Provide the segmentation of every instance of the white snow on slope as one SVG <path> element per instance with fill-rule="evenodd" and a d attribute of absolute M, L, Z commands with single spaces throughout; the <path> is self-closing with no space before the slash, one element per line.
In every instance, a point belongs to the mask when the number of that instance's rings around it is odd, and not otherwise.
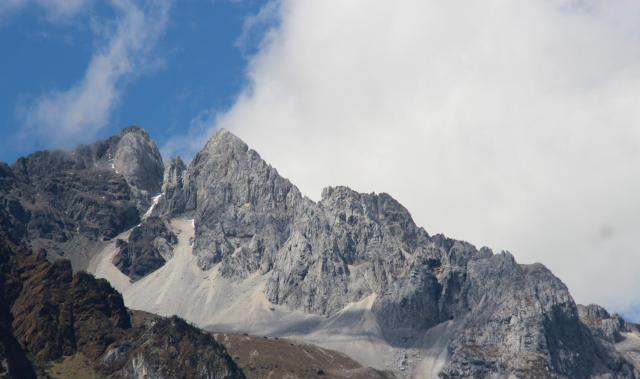
<path fill-rule="evenodd" d="M 152 198 L 152 203 L 149 208 L 145 213 L 142 218 L 143 220 L 151 216 L 152 212 L 157 204 L 158 204 L 160 197 L 161 199 L 162 193 L 158 195 L 157 195 Z"/>
<path fill-rule="evenodd" d="M 376 298 L 375 293 L 357 302 L 349 304 L 341 311 L 329 317 L 309 314 L 270 303 L 263 292 L 268 276 L 256 273 L 242 281 L 231 282 L 220 275 L 217 265 L 204 272 L 197 265 L 190 243 L 194 235 L 194 226 L 192 220 L 174 219 L 169 222 L 178 239 L 173 257 L 160 269 L 133 283 L 111 263 L 116 250 L 114 240 L 127 237 L 128 232 L 123 233 L 111 242 L 91 261 L 89 269 L 95 276 L 108 279 L 114 287 L 123 294 L 125 303 L 128 307 L 167 316 L 177 315 L 203 328 L 221 332 L 244 332 L 256 335 L 281 336 L 300 340 L 345 353 L 365 365 L 380 369 L 389 369 L 395 371 L 398 378 L 437 378 L 437 371 L 447 359 L 441 348 L 446 348 L 448 323 L 441 325 L 438 334 L 426 342 L 419 335 L 417 347 L 401 348 L 392 346 L 385 341 L 371 308 Z M 421 357 L 433 357 L 426 366 L 422 366 L 421 375 L 417 376 L 416 368 Z M 430 351 L 427 346 L 433 340 L 432 346 Z"/>

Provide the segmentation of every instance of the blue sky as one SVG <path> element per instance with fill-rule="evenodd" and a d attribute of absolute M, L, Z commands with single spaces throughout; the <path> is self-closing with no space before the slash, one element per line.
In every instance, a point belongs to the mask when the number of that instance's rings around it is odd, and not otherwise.
<path fill-rule="evenodd" d="M 4 53 L 0 63 L 0 161 L 12 162 L 18 157 L 39 149 L 70 146 L 114 134 L 125 125 L 136 124 L 145 127 L 161 145 L 174 134 L 182 134 L 199 114 L 228 108 L 246 82 L 245 75 L 247 59 L 259 40 L 254 29 L 252 38 L 242 37 L 245 20 L 258 12 L 264 3 L 256 1 L 224 1 L 189 0 L 174 2 L 169 10 L 166 23 L 159 28 L 157 40 L 130 74 L 124 75 L 118 80 L 116 97 L 100 124 L 85 132 L 75 133 L 59 140 L 50 136 L 56 133 L 56 119 L 43 129 L 33 123 L 45 124 L 48 120 L 37 119 L 30 124 L 29 115 L 37 105 L 39 99 L 46 98 L 59 91 L 67 91 L 82 81 L 94 54 L 109 43 L 110 34 L 101 32 L 100 28 L 114 27 L 125 17 L 117 9 L 105 2 L 87 2 L 69 15 L 59 16 L 45 6 L 27 2 L 16 9 L 0 10 L 0 48 Z M 38 133 L 29 133 L 34 127 Z"/>

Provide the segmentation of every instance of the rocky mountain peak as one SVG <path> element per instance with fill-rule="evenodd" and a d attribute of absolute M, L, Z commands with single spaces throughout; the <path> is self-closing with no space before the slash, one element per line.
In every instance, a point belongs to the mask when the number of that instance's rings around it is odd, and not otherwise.
<path fill-rule="evenodd" d="M 248 146 L 240 139 L 226 129 L 219 129 L 207 142 L 202 150 L 198 152 L 191 163 L 192 166 L 198 166 L 215 164 L 218 166 L 223 166 L 233 161 L 246 161 L 252 156 L 257 154 L 253 150 L 249 150 Z M 258 155 L 257 160 L 260 160 Z"/>
<path fill-rule="evenodd" d="M 164 167 L 159 149 L 153 140 L 149 137 L 148 133 L 141 128 L 136 126 L 131 126 L 122 130 L 112 158 L 113 165 L 112 166 L 117 172 L 122 174 L 129 185 L 134 189 L 134 193 L 144 207 L 148 207 L 150 197 L 160 192 L 163 179 Z"/>
<path fill-rule="evenodd" d="M 34 248 L 44 247 L 51 255 L 63 255 L 71 259 L 75 269 L 82 269 L 88 262 L 92 241 L 111 238 L 139 223 L 141 215 L 148 209 L 153 196 L 160 192 L 164 169 L 159 149 L 146 131 L 138 126 L 124 128 L 118 135 L 86 145 L 82 145 L 73 150 L 40 151 L 19 159 L 11 166 L 3 165 L 0 169 L 0 224 L 5 225 L 13 240 L 23 242 Z"/>
<path fill-rule="evenodd" d="M 186 172 L 183 194 L 185 198 L 185 210 L 195 210 L 195 218 L 197 237 L 194 243 L 194 252 L 198 256 L 201 267 L 206 268 L 228 256 L 253 252 L 252 263 L 244 262 L 244 266 L 250 266 L 252 271 L 262 264 L 269 265 L 262 259 L 275 252 L 288 237 L 290 225 L 297 207 L 302 198 L 299 190 L 263 160 L 257 152 L 248 148 L 246 144 L 227 130 L 221 129 L 209 140 L 203 150 L 196 155 Z M 166 201 L 171 203 L 172 199 L 168 197 Z M 179 196 L 183 196 L 178 191 L 174 191 Z"/>
<path fill-rule="evenodd" d="M 565 286 L 541 265 L 519 265 L 509 253 L 494 254 L 488 249 L 478 250 L 470 244 L 437 235 L 432 237 L 415 224 L 408 210 L 388 194 L 360 193 L 343 186 L 326 188 L 319 203 L 315 203 L 303 197 L 295 186 L 281 176 L 242 141 L 226 130 L 219 130 L 190 164 L 184 177 L 184 193 L 195 214 L 195 238 L 193 248 L 201 268 L 207 269 L 218 263 L 221 275 L 228 280 L 241 282 L 257 271 L 267 279 L 263 292 L 271 303 L 334 319 L 354 304 L 371 301 L 370 312 L 386 341 L 395 346 L 408 346 L 416 335 L 433 328 L 449 328 L 447 364 L 440 371 L 442 377 L 489 377 L 489 373 L 514 372 L 522 368 L 529 372 L 554 372 L 566 377 L 587 378 L 590 372 L 620 371 L 623 378 L 630 366 L 606 367 L 619 356 L 607 345 L 593 346 L 591 335 L 579 322 L 577 309 Z"/>
<path fill-rule="evenodd" d="M 631 331 L 635 326 L 625 321 L 622 317 L 617 314 L 611 314 L 604 308 L 595 304 L 585 305 L 578 304 L 577 308 L 581 321 L 590 328 L 593 334 L 605 339 L 610 342 L 616 343 L 623 340 L 622 333 Z"/>
<path fill-rule="evenodd" d="M 248 151 L 248 145 L 238 137 L 226 129 L 225 128 L 221 128 L 209 139 L 204 148 L 204 150 L 209 151 L 227 152 L 238 151 Z"/>
<path fill-rule="evenodd" d="M 127 134 L 137 134 L 141 136 L 146 139 L 151 140 L 151 138 L 147 131 L 143 128 L 137 125 L 130 125 L 130 126 L 122 128 L 119 134 L 120 136 L 121 137 Z"/>
<path fill-rule="evenodd" d="M 14 166 L 0 165 L 0 228 L 6 228 L 12 240 L 31 242 L 46 239 L 53 246 L 77 246 L 77 235 L 90 239 L 86 245 L 132 230 L 126 241 L 114 242 L 97 254 L 118 253 L 109 263 L 133 279 L 146 278 L 126 285 L 136 308 L 190 316 L 201 325 L 225 325 L 233 330 L 250 329 L 264 334 L 301 333 L 301 337 L 332 343 L 372 365 L 394 367 L 403 378 L 420 377 L 425 373 L 444 378 L 545 378 L 614 379 L 637 378 L 636 356 L 633 343 L 639 330 L 634 326 L 596 306 L 577 307 L 564 284 L 541 264 L 520 265 L 510 253 L 497 253 L 437 234 L 432 236 L 415 224 L 408 210 L 386 193 L 360 193 L 343 186 L 326 188 L 317 204 L 301 195 L 300 191 L 230 131 L 220 129 L 187 167 L 180 158 L 171 159 L 164 169 L 157 148 L 143 129 L 132 127 L 109 139 L 68 152 L 40 152 L 18 161 Z M 43 270 L 33 270 L 39 276 L 29 283 L 24 302 L 17 301 L 27 320 L 40 320 L 29 300 L 44 301 L 43 279 L 53 278 L 64 287 L 59 291 L 48 291 L 57 302 L 50 311 L 65 316 L 51 319 L 58 326 L 39 330 L 77 337 L 72 328 L 88 313 L 87 304 L 98 304 L 108 314 L 90 314 L 96 322 L 79 326 L 91 337 L 98 327 L 113 330 L 120 345 L 63 339 L 52 355 L 57 357 L 79 349 L 93 359 L 126 362 L 126 353 L 146 330 L 125 322 L 121 299 L 104 305 L 105 296 L 91 296 L 89 301 L 67 301 L 68 296 L 114 292 L 79 275 L 75 280 L 67 262 L 49 266 L 41 259 Z M 139 208 L 161 189 L 157 204 L 141 221 Z M 176 289 L 175 296 L 160 304 L 148 294 Z M 168 346 L 164 328 L 157 331 L 156 347 Z M 33 323 L 19 324 L 21 336 L 36 330 Z M 182 219 L 175 233 L 165 217 Z M 164 268 L 185 274 L 168 279 Z M 41 352 L 43 344 L 29 345 L 29 352 Z M 193 252 L 197 259 L 185 259 L 184 250 Z M 375 352 L 361 349 L 376 344 Z M 179 233 L 188 227 L 188 239 Z M 183 325 L 168 322 L 181 330 Z M 17 347 L 11 340 L 6 346 Z"/>

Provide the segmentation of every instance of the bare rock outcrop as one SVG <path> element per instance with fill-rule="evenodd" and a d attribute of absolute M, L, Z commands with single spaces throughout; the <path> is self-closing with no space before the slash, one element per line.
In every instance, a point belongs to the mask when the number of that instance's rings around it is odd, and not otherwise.
<path fill-rule="evenodd" d="M 93 371 L 97 377 L 114 378 L 197 378 L 244 379 L 243 375 L 226 351 L 211 335 L 192 326 L 177 317 L 167 318 L 152 316 L 136 321 L 125 307 L 121 295 L 104 279 L 98 280 L 84 272 L 73 274 L 68 260 L 60 260 L 50 264 L 44 252 L 34 253 L 23 249 L 10 242 L 4 232 L 0 229 L 0 308 L 3 333 L 0 339 L 0 353 L 3 363 L 0 367 L 0 376 L 19 379 L 52 376 L 48 371 L 52 363 L 79 355 L 86 361 L 84 369 Z"/>
<path fill-rule="evenodd" d="M 149 207 L 151 197 L 160 193 L 164 170 L 161 154 L 156 144 L 144 129 L 136 126 L 130 126 L 121 131 L 113 153 L 110 153 L 113 161 L 113 168 L 125 178 L 141 207 L 141 211 Z"/>
<path fill-rule="evenodd" d="M 632 324 L 628 323 L 618 314 L 610 314 L 607 310 L 600 306 L 595 304 L 591 304 L 586 306 L 582 305 L 578 305 L 579 316 L 582 322 L 596 335 L 613 343 L 619 342 L 623 340 L 621 333 L 633 331 L 634 327 Z"/>
<path fill-rule="evenodd" d="M 161 267 L 173 256 L 173 247 L 177 242 L 177 237 L 169 228 L 164 220 L 158 217 L 153 216 L 146 219 L 139 225 L 133 228 L 129 235 L 128 240 L 117 240 L 116 244 L 117 252 L 113 258 L 113 264 L 123 273 L 135 281 L 143 277 Z"/>
<path fill-rule="evenodd" d="M 184 177 L 188 169 L 180 157 L 179 157 L 169 159 L 165 168 L 161 192 L 164 200 L 154 208 L 155 214 L 161 214 L 170 215 L 184 212 L 186 205 L 186 195 L 184 189 Z"/>
<path fill-rule="evenodd" d="M 174 214 L 194 212 L 197 237 L 194 242 L 194 252 L 198 257 L 200 267 L 206 269 L 222 260 L 228 276 L 243 275 L 239 270 L 255 271 L 262 265 L 268 268 L 269 260 L 288 238 L 293 217 L 303 199 L 298 189 L 287 180 L 278 175 L 277 171 L 262 160 L 255 151 L 248 149 L 246 144 L 225 129 L 216 134 L 194 158 L 184 175 L 182 188 L 177 180 L 167 179 L 164 183 L 171 183 L 161 201 L 160 208 L 167 207 Z M 183 208 L 172 205 L 181 202 L 185 203 Z"/>
<path fill-rule="evenodd" d="M 82 145 L 72 151 L 41 151 L 19 159 L 12 165 L 0 164 L 0 222 L 12 239 L 26 244 L 36 249 L 45 248 L 55 258 L 63 255 L 71 260 L 75 269 L 85 268 L 88 261 L 90 248 L 97 241 L 112 238 L 139 223 L 142 215 L 150 206 L 152 196 L 160 191 L 163 172 L 162 160 L 158 148 L 145 131 L 137 127 L 130 127 L 122 130 L 120 134 L 90 145 Z"/>
<path fill-rule="evenodd" d="M 264 293 L 271 302 L 309 313 L 332 316 L 348 305 L 375 294 L 372 310 L 387 342 L 393 346 L 409 346 L 417 341 L 415 336 L 436 327 L 445 327 L 452 331 L 447 344 L 446 361 L 439 372 L 442 378 L 636 378 L 639 372 L 608 342 L 596 336 L 580 318 L 580 313 L 565 285 L 541 264 L 519 265 L 507 251 L 495 255 L 489 248 L 477 249 L 471 244 L 428 233 L 414 223 L 408 211 L 388 194 L 361 194 L 344 187 L 326 188 L 317 204 L 302 196 L 296 187 L 282 177 L 243 142 L 227 131 L 221 129 L 206 145 L 182 175 L 182 183 L 170 179 L 172 196 L 165 196 L 164 203 L 182 203 L 184 207 L 168 206 L 173 215 L 195 214 L 194 252 L 204 270 L 218 263 L 220 272 L 230 280 L 242 280 L 255 271 L 268 277 Z"/>
<path fill-rule="evenodd" d="M 367 298 L 368 332 L 396 351 L 437 343 L 422 336 L 437 336 L 438 375 L 443 378 L 512 378 L 639 379 L 640 359 L 630 337 L 638 328 L 596 306 L 577 307 L 565 285 L 541 264 L 521 265 L 507 252 L 498 253 L 437 234 L 431 235 L 415 224 L 408 210 L 387 194 L 362 194 L 345 187 L 327 187 L 318 202 L 311 201 L 243 142 L 225 129 L 217 132 L 186 168 L 180 159 L 169 160 L 161 183 L 156 169 L 162 165 L 147 134 L 134 127 L 120 136 L 69 152 L 41 152 L 20 160 L 13 166 L 0 165 L 0 224 L 14 241 L 33 243 L 43 239 L 60 248 L 80 235 L 92 240 L 109 239 L 135 225 L 128 240 L 120 242 L 115 265 L 135 280 L 161 267 L 171 256 L 172 235 L 162 217 L 194 218 L 193 252 L 202 271 L 214 268 L 227 285 L 261 283 L 260 289 L 269 302 L 317 320 L 339 320 L 349 327 L 348 319 L 360 315 L 344 311 Z M 80 351 L 97 369 L 110 375 L 179 377 L 179 372 L 221 373 L 222 377 L 234 377 L 233 367 L 215 350 L 200 351 L 199 333 L 174 319 L 133 324 L 109 286 L 84 274 L 72 275 L 68 262 L 49 263 L 37 254 L 22 263 L 20 280 L 35 292 L 24 298 L 7 291 L 14 335 L 26 352 L 45 360 Z M 21 350 L 12 349 L 11 341 L 1 341 L 0 356 L 13 352 L 15 368 L 19 366 Z M 162 191 L 148 217 L 139 215 L 150 206 L 154 191 Z M 159 351 L 160 346 L 181 345 L 180 351 Z M 410 358 L 403 356 L 399 371 L 420 368 L 403 364 Z M 123 155 L 116 159 L 121 142 Z M 57 283 L 51 289 L 41 283 Z"/>

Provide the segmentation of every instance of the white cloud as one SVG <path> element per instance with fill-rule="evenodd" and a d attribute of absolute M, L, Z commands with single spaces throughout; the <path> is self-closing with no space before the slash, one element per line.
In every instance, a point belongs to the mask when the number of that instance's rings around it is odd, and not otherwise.
<path fill-rule="evenodd" d="M 89 0 L 2 0 L 0 3 L 0 19 L 4 19 L 23 9 L 30 4 L 36 5 L 45 11 L 46 17 L 51 21 L 55 22 L 64 21 L 75 16 L 82 11 L 85 10 L 91 1 Z"/>
<path fill-rule="evenodd" d="M 112 0 L 112 4 L 120 15 L 114 28 L 108 29 L 104 38 L 106 42 L 95 51 L 89 63 L 83 79 L 67 90 L 47 93 L 37 99 L 34 105 L 28 109 L 25 122 L 27 134 L 34 132 L 50 139 L 51 143 L 67 145 L 93 138 L 98 131 L 107 125 L 111 112 L 117 104 L 125 84 L 145 70 L 149 63 L 150 56 L 157 41 L 166 27 L 170 5 L 170 1 L 148 1 L 143 3 L 126 0 Z"/>
<path fill-rule="evenodd" d="M 267 42 L 269 38 L 264 35 L 269 32 L 274 25 L 278 21 L 279 13 L 279 3 L 272 1 L 262 7 L 256 14 L 247 16 L 243 23 L 242 31 L 236 42 L 236 47 L 245 53 L 253 53 L 253 50 L 262 46 L 261 42 Z"/>
<path fill-rule="evenodd" d="M 280 25 L 268 33 L 268 40 L 251 60 L 248 75 L 252 82 L 231 110 L 218 116 L 212 127 L 226 127 L 238 134 L 311 197 L 318 199 L 322 186 L 344 184 L 361 191 L 386 191 L 403 203 L 430 233 L 440 232 L 478 244 L 512 251 L 521 262 L 542 261 L 567 283 L 578 302 L 597 302 L 619 311 L 640 302 L 640 246 L 636 241 L 640 223 L 640 4 L 634 0 L 587 1 L 431 0 L 388 2 L 352 1 L 290 1 L 279 4 Z"/>
<path fill-rule="evenodd" d="M 189 126 L 184 133 L 172 136 L 166 140 L 160 149 L 162 154 L 166 161 L 171 157 L 179 156 L 188 162 L 197 152 L 203 148 L 205 140 L 211 136 L 211 126 L 217 122 L 217 114 L 209 110 L 205 110 L 192 119 Z"/>
<path fill-rule="evenodd" d="M 0 21 L 4 21 L 8 17 L 25 6 L 28 0 L 6 0 L 1 2 L 0 3 Z"/>
<path fill-rule="evenodd" d="M 55 20 L 66 19 L 74 16 L 85 9 L 89 5 L 90 1 L 88 0 L 36 0 L 34 1 L 46 11 L 49 18 Z"/>

